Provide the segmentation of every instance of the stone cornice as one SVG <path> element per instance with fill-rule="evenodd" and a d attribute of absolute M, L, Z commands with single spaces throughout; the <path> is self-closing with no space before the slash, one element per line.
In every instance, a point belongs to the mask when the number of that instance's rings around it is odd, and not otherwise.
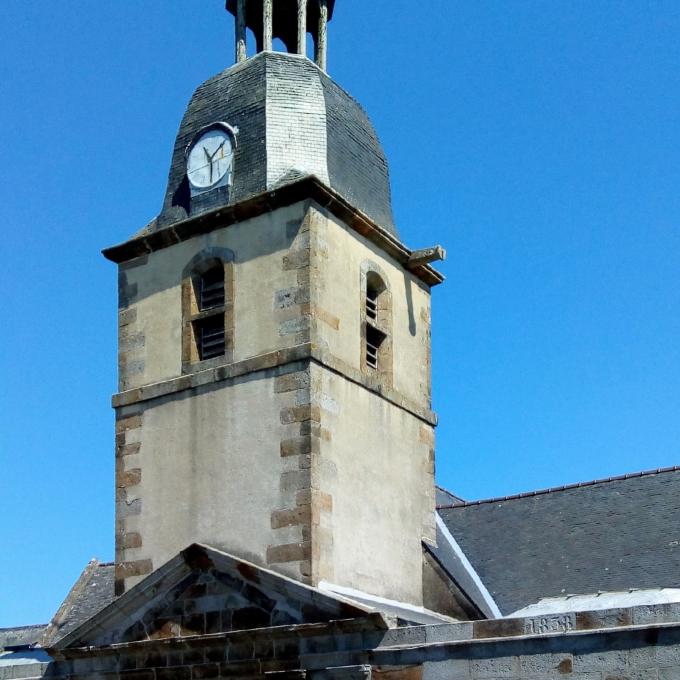
<path fill-rule="evenodd" d="M 103 253 L 107 259 L 120 264 L 215 230 L 306 200 L 312 200 L 390 255 L 427 285 L 434 286 L 444 282 L 444 276 L 428 264 L 408 265 L 413 252 L 392 235 L 374 222 L 366 215 L 354 207 L 343 197 L 314 176 L 309 176 L 278 189 L 259 194 L 237 204 L 227 206 L 196 216 L 105 249 Z"/>
<path fill-rule="evenodd" d="M 290 348 L 271 352 L 237 362 L 225 364 L 168 380 L 157 382 L 113 395 L 112 403 L 115 409 L 168 396 L 189 389 L 193 389 L 229 380 L 252 373 L 300 362 L 311 361 L 382 397 L 387 401 L 432 426 L 437 424 L 436 414 L 429 409 L 423 408 L 394 389 L 383 385 L 376 379 L 372 379 L 333 356 L 330 352 L 319 348 L 310 342 Z"/>
<path fill-rule="evenodd" d="M 223 645 L 228 641 L 257 637 L 306 638 L 324 637 L 326 645 L 315 645 L 316 653 L 309 653 L 304 657 L 308 668 L 324 668 L 329 654 L 337 665 L 363 663 L 369 658 L 374 665 L 393 665 L 420 664 L 441 657 L 445 651 L 469 646 L 507 644 L 544 640 L 554 647 L 576 645 L 575 638 L 598 635 L 644 635 L 654 631 L 672 630 L 680 627 L 678 604 L 667 604 L 608 610 L 577 612 L 529 617 L 401 627 L 393 627 L 385 616 L 377 612 L 361 618 L 338 620 L 327 623 L 303 624 L 201 635 L 191 637 L 135 641 L 99 647 L 49 648 L 48 652 L 57 660 L 103 656 L 147 648 L 204 648 L 213 645 Z M 360 632 L 364 634 L 360 640 L 355 636 L 343 652 L 338 650 L 338 637 Z"/>
<path fill-rule="evenodd" d="M 51 647 L 46 650 L 56 661 L 115 655 L 119 655 L 126 652 L 134 653 L 143 650 L 152 649 L 181 650 L 202 649 L 206 647 L 225 647 L 231 643 L 237 643 L 244 640 L 263 639 L 271 640 L 293 638 L 300 640 L 309 638 L 374 633 L 380 636 L 384 635 L 390 624 L 394 625 L 390 618 L 380 612 L 373 612 L 359 618 L 338 619 L 327 622 L 284 625 L 276 627 L 228 631 L 210 634 L 182 637 L 147 639 L 100 646 L 72 647 L 59 648 Z"/>

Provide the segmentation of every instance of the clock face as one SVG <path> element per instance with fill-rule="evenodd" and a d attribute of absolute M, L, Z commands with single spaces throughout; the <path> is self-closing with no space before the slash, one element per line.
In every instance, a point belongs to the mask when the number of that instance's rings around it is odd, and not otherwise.
<path fill-rule="evenodd" d="M 232 137 L 226 129 L 219 127 L 215 127 L 206 131 L 198 137 L 189 150 L 187 160 L 187 172 L 189 180 L 192 186 L 198 189 L 207 189 L 217 184 L 230 172 L 233 158 L 233 150 Z"/>

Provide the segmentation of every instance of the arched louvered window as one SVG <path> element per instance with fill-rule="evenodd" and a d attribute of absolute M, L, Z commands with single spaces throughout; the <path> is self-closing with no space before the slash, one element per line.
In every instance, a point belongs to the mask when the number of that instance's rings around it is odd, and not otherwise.
<path fill-rule="evenodd" d="M 387 378 L 387 382 L 391 382 L 392 368 L 391 315 L 391 300 L 390 293 L 384 278 L 373 269 L 366 268 L 362 273 L 363 308 L 362 357 L 362 363 L 364 370 L 374 375 L 379 375 Z"/>
<path fill-rule="evenodd" d="M 224 315 L 225 293 L 224 266 L 218 263 L 205 272 L 199 275 L 196 280 L 196 290 L 199 313 L 199 317 L 193 323 L 198 356 L 201 361 L 225 355 L 225 322 Z"/>
<path fill-rule="evenodd" d="M 379 310 L 380 296 L 386 289 L 384 283 L 377 274 L 370 272 L 367 278 L 366 299 L 365 304 L 366 326 L 366 364 L 370 369 L 378 370 L 380 354 L 380 349 L 387 336 L 379 321 Z"/>
<path fill-rule="evenodd" d="M 233 252 L 219 249 L 213 249 L 193 259 L 185 270 L 183 289 L 183 368 L 185 372 L 194 370 L 196 364 L 210 360 L 230 361 L 233 353 Z"/>

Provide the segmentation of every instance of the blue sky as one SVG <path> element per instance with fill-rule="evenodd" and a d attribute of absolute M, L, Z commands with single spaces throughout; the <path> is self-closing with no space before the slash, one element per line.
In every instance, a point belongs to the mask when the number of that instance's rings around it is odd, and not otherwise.
<path fill-rule="evenodd" d="M 467 498 L 488 497 L 680 463 L 680 188 L 680 4 L 675 1 L 623 0 L 426 0 L 338 0 L 330 40 L 330 74 L 365 106 L 378 130 L 391 164 L 395 216 L 404 241 L 413 248 L 443 243 L 450 257 L 441 267 L 449 280 L 434 292 L 434 376 L 439 482 Z M 131 235 L 159 211 L 176 130 L 191 93 L 199 83 L 232 63 L 232 20 L 219 0 L 152 0 L 112 3 L 5 0 L 0 28 L 0 150 L 1 291 L 4 332 L 0 337 L 0 434 L 2 542 L 0 552 L 0 627 L 47 621 L 89 558 L 113 558 L 113 416 L 109 401 L 116 384 L 116 270 L 98 251 Z"/>

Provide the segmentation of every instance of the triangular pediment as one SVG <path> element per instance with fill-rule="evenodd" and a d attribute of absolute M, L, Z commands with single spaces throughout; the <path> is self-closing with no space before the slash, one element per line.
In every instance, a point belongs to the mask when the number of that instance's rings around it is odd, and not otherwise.
<path fill-rule="evenodd" d="M 364 617 L 374 610 L 341 597 L 326 593 L 207 546 L 193 544 L 53 646 L 62 649 L 89 646 L 99 647 L 114 644 L 147 640 L 176 638 L 225 632 Z"/>

